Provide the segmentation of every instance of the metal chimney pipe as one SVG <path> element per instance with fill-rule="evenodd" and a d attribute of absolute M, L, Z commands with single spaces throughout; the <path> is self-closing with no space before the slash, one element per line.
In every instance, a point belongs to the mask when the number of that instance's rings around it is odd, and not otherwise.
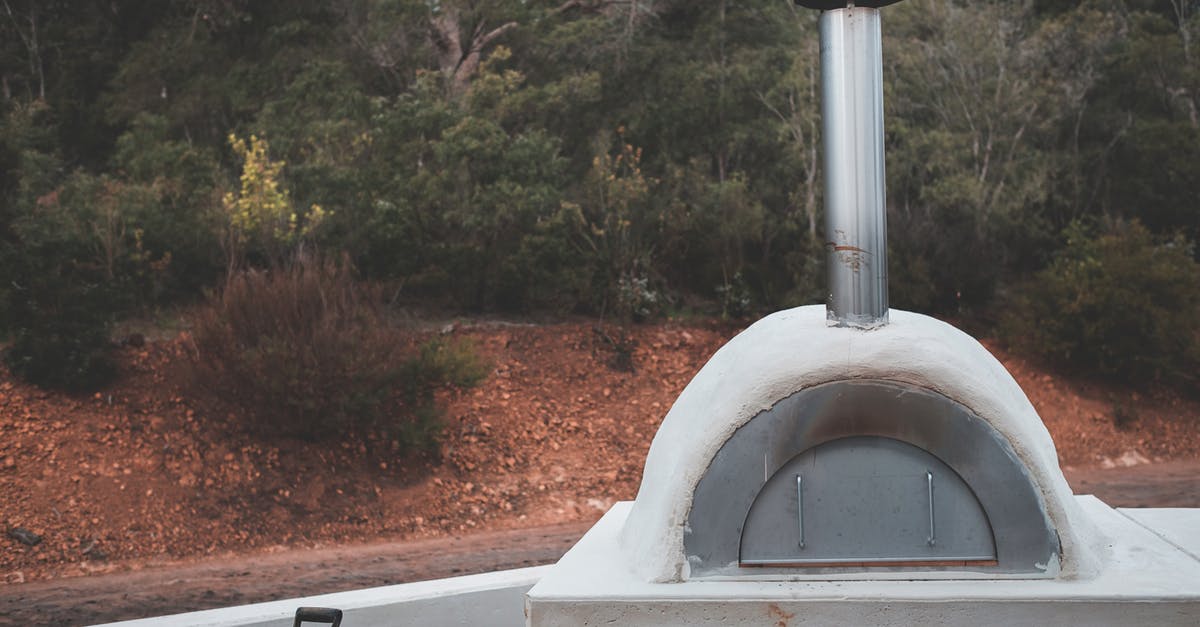
<path fill-rule="evenodd" d="M 827 319 L 837 326 L 874 328 L 888 323 L 882 69 L 880 9 L 847 3 L 849 7 L 823 11 L 819 20 L 822 93 L 822 118 L 825 182 L 825 214 L 828 286 Z M 880 6 L 892 2 L 876 2 Z"/>

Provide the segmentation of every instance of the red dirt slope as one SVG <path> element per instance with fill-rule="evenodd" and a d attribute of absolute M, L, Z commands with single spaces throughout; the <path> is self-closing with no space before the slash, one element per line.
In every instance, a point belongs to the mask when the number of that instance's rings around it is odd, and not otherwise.
<path fill-rule="evenodd" d="M 123 349 L 121 382 L 94 396 L 75 398 L 39 391 L 0 374 L 0 533 L 20 527 L 42 537 L 31 547 L 8 534 L 0 539 L 0 576 L 6 584 L 142 567 L 163 562 L 372 541 L 436 537 L 469 532 L 594 520 L 615 501 L 634 498 L 648 445 L 674 398 L 704 362 L 738 328 L 720 323 L 660 323 L 633 327 L 628 333 L 632 371 L 616 369 L 622 337 L 615 327 L 597 333 L 594 322 L 529 325 L 481 322 L 458 325 L 451 333 L 472 338 L 494 369 L 480 387 L 448 399 L 441 454 L 406 462 L 389 443 L 367 436 L 324 445 L 250 437 L 236 428 L 237 416 L 189 395 L 184 372 L 185 342 L 179 339 Z M 1165 392 L 1148 396 L 1068 381 L 996 350 L 1031 397 L 1055 438 L 1063 465 L 1085 467 L 1200 458 L 1200 404 Z M 1137 406 L 1137 415 L 1116 426 L 1114 412 L 1121 405 Z"/>

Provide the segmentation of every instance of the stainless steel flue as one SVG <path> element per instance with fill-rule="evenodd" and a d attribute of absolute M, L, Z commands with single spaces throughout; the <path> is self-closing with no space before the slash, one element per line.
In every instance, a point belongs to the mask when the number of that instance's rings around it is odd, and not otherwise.
<path fill-rule="evenodd" d="M 823 11 L 819 20 L 822 91 L 822 120 L 825 176 L 825 212 L 828 288 L 827 318 L 839 326 L 871 328 L 887 324 L 888 312 L 882 69 L 880 9 L 846 3 L 849 7 Z"/>

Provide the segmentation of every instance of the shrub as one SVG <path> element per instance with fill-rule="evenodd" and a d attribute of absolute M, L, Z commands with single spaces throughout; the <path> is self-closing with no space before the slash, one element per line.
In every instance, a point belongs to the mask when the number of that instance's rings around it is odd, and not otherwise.
<path fill-rule="evenodd" d="M 41 387 L 80 391 L 93 389 L 111 380 L 115 372 L 109 353 L 110 349 L 108 305 L 111 299 L 103 285 L 66 278 L 57 283 L 44 276 L 29 275 L 24 285 L 18 284 L 10 293 L 6 317 L 13 341 L 4 353 L 4 360 L 14 374 Z"/>
<path fill-rule="evenodd" d="M 466 347 L 425 346 L 417 357 L 407 358 L 404 338 L 388 326 L 379 307 L 379 293 L 357 282 L 347 264 L 306 260 L 275 271 L 246 271 L 235 275 L 199 318 L 195 326 L 196 370 L 201 382 L 215 392 L 240 404 L 248 413 L 251 429 L 317 440 L 348 429 L 378 426 L 408 444 L 427 443 L 436 431 L 437 413 L 433 406 L 433 390 L 447 382 L 460 385 L 476 382 L 483 374 Z"/>
<path fill-rule="evenodd" d="M 393 425 L 393 437 L 414 447 L 428 447 L 433 444 L 439 429 L 441 415 L 434 396 L 437 389 L 448 387 L 473 387 L 485 378 L 488 368 L 478 356 L 473 344 L 466 340 L 445 341 L 441 339 L 435 339 L 420 346 L 416 356 L 404 360 L 400 367 L 400 385 L 406 405 L 414 414 L 413 419 Z"/>
<path fill-rule="evenodd" d="M 86 192 L 94 187 L 94 177 L 75 174 L 60 186 L 55 179 L 59 163 L 53 155 L 24 149 L 14 174 L 21 190 L 10 202 L 0 196 L 0 282 L 4 287 L 0 304 L 0 327 L 12 340 L 3 357 L 14 374 L 39 386 L 77 391 L 92 389 L 109 381 L 115 372 L 109 357 L 109 325 L 123 298 L 101 257 L 100 220 L 94 219 Z"/>
<path fill-rule="evenodd" d="M 1068 243 L 1055 259 L 1014 297 L 1001 322 L 1001 334 L 1015 347 L 1088 373 L 1140 381 L 1155 379 L 1179 384 L 1195 381 L 1200 355 L 1200 270 L 1187 243 L 1180 238 L 1157 244 L 1146 229 L 1136 222 L 1093 237 L 1077 224 L 1068 229 Z"/>

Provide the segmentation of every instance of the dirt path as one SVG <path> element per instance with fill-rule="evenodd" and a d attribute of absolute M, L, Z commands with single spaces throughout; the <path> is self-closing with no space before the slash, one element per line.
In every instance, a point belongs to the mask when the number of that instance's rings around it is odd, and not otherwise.
<path fill-rule="evenodd" d="M 0 588 L 0 625 L 85 625 L 408 582 L 540 565 L 554 562 L 582 536 L 592 523 L 577 523 L 528 529 L 484 532 L 464 536 L 398 543 L 382 543 L 220 558 L 195 563 L 150 565 L 141 570 L 125 573 L 68 578 Z"/>
<path fill-rule="evenodd" d="M 150 565 L 133 572 L 39 582 L 0 588 L 0 625 L 50 624 L 57 625 L 82 625 L 453 576 L 553 563 L 582 536 L 592 523 L 575 523 L 519 530 L 487 531 L 458 537 L 279 552 L 214 559 L 196 563 Z M 1116 468 L 1069 468 L 1064 471 L 1076 494 L 1094 494 L 1115 507 L 1200 507 L 1200 459 Z"/>
<path fill-rule="evenodd" d="M 1064 473 L 1076 494 L 1092 494 L 1114 507 L 1200 507 L 1200 461 L 1189 460 L 1111 468 L 1065 468 Z"/>

